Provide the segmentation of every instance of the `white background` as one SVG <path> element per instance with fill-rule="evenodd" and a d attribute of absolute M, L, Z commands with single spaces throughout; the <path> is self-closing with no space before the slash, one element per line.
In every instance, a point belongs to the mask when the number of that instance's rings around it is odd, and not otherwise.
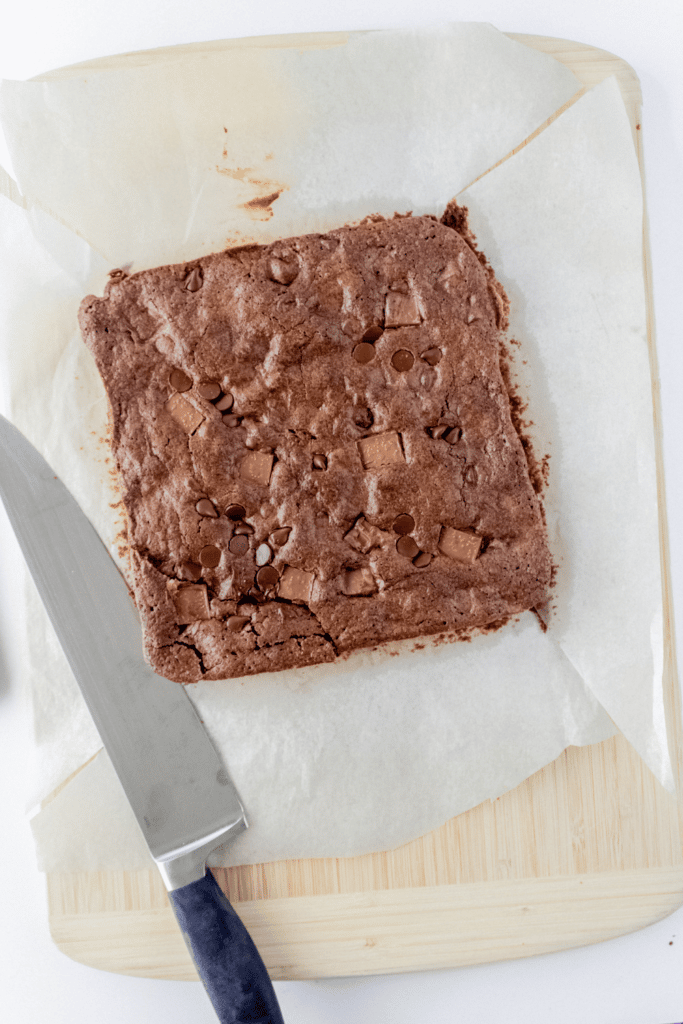
<path fill-rule="evenodd" d="M 683 353 L 679 297 L 683 292 L 683 56 L 683 8 L 679 0 L 582 0 L 562 4 L 557 0 L 479 0 L 413 0 L 352 0 L 327 6 L 312 0 L 200 0 L 14 0 L 0 11 L 0 78 L 26 79 L 49 69 L 108 54 L 194 41 L 276 33 L 424 25 L 445 20 L 488 21 L 503 31 L 553 36 L 591 44 L 618 54 L 637 70 L 644 94 L 643 133 L 664 425 L 664 449 L 677 634 L 683 636 L 683 469 L 679 452 L 683 429 Z M 649 929 L 597 946 L 529 959 L 474 968 L 387 977 L 275 983 L 286 1024 L 575 1024 L 668 1024 L 683 1021 L 683 909 Z M 22 778 L 30 743 L 30 718 L 19 688 L 11 637 L 17 626 L 20 557 L 0 509 L 0 982 L 0 1018 L 10 1024 L 213 1024 L 216 1018 L 199 983 L 152 981 L 99 972 L 70 961 L 53 946 L 48 933 L 44 878 L 37 871 L 25 810 Z M 0 164 L 8 165 L 0 140 Z"/>

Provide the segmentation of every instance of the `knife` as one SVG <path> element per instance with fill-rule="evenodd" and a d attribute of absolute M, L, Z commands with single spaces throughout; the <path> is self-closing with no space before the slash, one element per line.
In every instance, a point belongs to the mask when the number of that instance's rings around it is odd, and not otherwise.
<path fill-rule="evenodd" d="M 237 837 L 248 825 L 236 790 L 182 686 L 156 675 L 143 659 L 141 623 L 127 587 L 109 553 L 77 503 L 37 450 L 0 414 L 0 496 L 42 600 L 151 853 L 161 873 L 186 944 L 221 1024 L 284 1024 L 269 974 L 244 926 L 205 864 L 212 849 Z"/>

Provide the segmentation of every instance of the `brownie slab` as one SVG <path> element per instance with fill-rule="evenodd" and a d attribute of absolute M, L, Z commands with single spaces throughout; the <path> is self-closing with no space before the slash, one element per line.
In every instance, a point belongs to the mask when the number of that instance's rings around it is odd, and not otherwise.
<path fill-rule="evenodd" d="M 473 248 L 464 213 L 452 204 L 440 221 L 432 217 L 370 218 L 360 225 L 217 253 L 200 260 L 136 273 L 113 272 L 103 298 L 88 296 L 81 305 L 79 324 L 105 384 L 111 407 L 112 445 L 123 489 L 136 600 L 143 622 L 146 655 L 157 672 L 180 683 L 217 679 L 330 661 L 352 650 L 399 639 L 463 631 L 500 622 L 545 600 L 552 570 L 542 512 L 514 424 L 499 361 L 508 302 L 486 262 Z"/>

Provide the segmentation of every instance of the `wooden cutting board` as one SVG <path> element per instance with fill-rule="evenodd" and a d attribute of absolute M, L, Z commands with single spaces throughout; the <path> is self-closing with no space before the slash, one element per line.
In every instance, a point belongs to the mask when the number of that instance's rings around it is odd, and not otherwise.
<path fill-rule="evenodd" d="M 512 792 L 463 814 L 423 837 L 394 851 L 347 859 L 299 860 L 219 870 L 215 874 L 251 933 L 274 979 L 296 979 L 428 969 L 494 961 L 593 943 L 635 930 L 663 918 L 683 903 L 683 806 L 666 793 L 621 736 L 591 747 L 571 748 Z M 76 960 L 106 970 L 147 977 L 189 979 L 197 978 L 157 871 L 51 874 L 47 877 L 51 933 L 59 949 Z M 649 302 L 649 332 L 656 425 L 666 641 L 665 688 L 670 736 L 680 794 L 682 774 L 679 697 L 674 648 L 667 532 L 663 487 L 659 390 L 653 331 L 647 233 L 644 229 L 644 270 Z M 586 45 L 543 37 L 512 35 L 515 40 L 556 57 L 588 87 L 616 74 L 632 123 L 637 151 L 641 158 L 640 89 L 636 73 L 618 57 Z M 242 45 L 336 45 L 339 35 L 246 40 Z"/>

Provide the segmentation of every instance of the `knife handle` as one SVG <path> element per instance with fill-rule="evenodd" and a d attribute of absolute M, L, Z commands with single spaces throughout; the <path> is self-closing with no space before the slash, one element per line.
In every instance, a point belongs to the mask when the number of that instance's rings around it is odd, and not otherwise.
<path fill-rule="evenodd" d="M 209 870 L 204 877 L 168 893 L 174 911 L 192 958 L 221 1024 L 241 1024 L 246 1021 L 261 1024 L 284 1024 L 272 983 L 264 964 L 249 934 Z"/>

